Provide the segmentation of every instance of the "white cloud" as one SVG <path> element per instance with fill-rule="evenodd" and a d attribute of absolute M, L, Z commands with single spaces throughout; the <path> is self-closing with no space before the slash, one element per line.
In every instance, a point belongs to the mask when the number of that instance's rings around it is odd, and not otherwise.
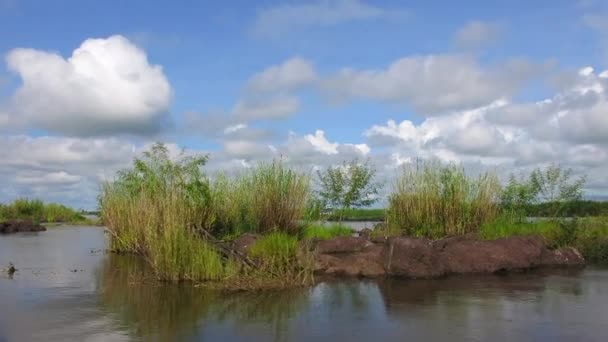
<path fill-rule="evenodd" d="M 351 21 L 357 21 L 375 19 L 388 15 L 391 11 L 368 4 L 360 0 L 316 0 L 299 3 L 285 4 L 261 10 L 258 14 L 254 24 L 254 33 L 258 35 L 267 36 L 278 36 L 287 32 L 310 27 L 322 27 L 335 25 Z"/>
<path fill-rule="evenodd" d="M 316 130 L 314 135 L 309 134 L 304 137 L 317 151 L 327 154 L 336 154 L 338 153 L 337 149 L 338 145 L 337 143 L 331 143 L 326 139 L 324 135 L 324 131 L 320 130 Z"/>
<path fill-rule="evenodd" d="M 117 133 L 150 134 L 157 133 L 166 119 L 171 97 L 171 88 L 160 66 L 149 64 L 146 53 L 121 36 L 112 36 L 105 39 L 87 39 L 67 59 L 55 53 L 21 48 L 11 50 L 6 57 L 8 68 L 20 76 L 22 84 L 17 90 L 12 100 L 11 117 L 12 124 L 45 129 L 54 132 L 77 136 L 108 135 Z"/>
<path fill-rule="evenodd" d="M 236 103 L 232 111 L 232 114 L 236 120 L 248 122 L 262 120 L 273 120 L 286 118 L 291 116 L 297 112 L 299 108 L 299 102 L 298 97 L 283 95 L 281 96 L 276 96 L 269 99 L 250 99 L 242 100 Z"/>
<path fill-rule="evenodd" d="M 515 61 L 494 69 L 484 69 L 469 55 L 440 55 L 417 56 L 401 58 L 382 70 L 366 70 L 344 69 L 337 74 L 323 81 L 322 88 L 332 99 L 345 100 L 353 98 L 361 98 L 394 103 L 408 104 L 421 115 L 432 115 L 486 105 L 498 99 L 511 96 L 534 71 L 532 66 L 522 61 Z"/>
<path fill-rule="evenodd" d="M 55 171 L 51 172 L 34 175 L 20 175 L 18 174 L 15 178 L 15 182 L 19 184 L 32 185 L 57 185 L 72 184 L 77 183 L 83 178 L 78 175 L 72 175 L 64 171 Z"/>
<path fill-rule="evenodd" d="M 254 75 L 248 82 L 248 88 L 254 92 L 263 92 L 290 91 L 312 84 L 317 78 L 316 72 L 311 62 L 299 57 L 295 57 L 286 61 L 279 65 L 272 66 Z"/>
<path fill-rule="evenodd" d="M 494 23 L 484 22 L 476 20 L 469 22 L 457 31 L 454 38 L 454 42 L 458 47 L 465 48 L 477 48 L 494 42 L 500 34 L 500 26 Z"/>

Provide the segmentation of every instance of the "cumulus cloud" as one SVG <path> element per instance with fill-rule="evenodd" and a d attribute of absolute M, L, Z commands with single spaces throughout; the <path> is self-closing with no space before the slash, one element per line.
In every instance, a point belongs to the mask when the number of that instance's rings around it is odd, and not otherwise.
<path fill-rule="evenodd" d="M 500 36 L 500 26 L 497 24 L 475 20 L 469 22 L 457 31 L 454 37 L 454 42 L 458 47 L 467 49 L 470 48 L 478 48 L 489 44 L 495 41 Z"/>
<path fill-rule="evenodd" d="M 255 34 L 262 36 L 271 36 L 275 37 L 290 31 L 312 27 L 325 27 L 352 21 L 358 21 L 376 19 L 389 15 L 391 11 L 368 4 L 360 0 L 317 0 L 298 3 L 284 4 L 269 8 L 259 11 L 255 21 L 253 30 Z"/>
<path fill-rule="evenodd" d="M 312 63 L 305 59 L 299 57 L 295 57 L 285 61 L 279 65 L 272 66 L 254 75 L 248 82 L 248 89 L 254 92 L 274 92 L 279 91 L 281 92 L 294 90 L 311 84 L 317 79 L 317 75 Z"/>
<path fill-rule="evenodd" d="M 171 98 L 171 87 L 160 66 L 149 63 L 145 52 L 123 37 L 118 35 L 103 39 L 87 39 L 67 59 L 56 53 L 22 48 L 10 50 L 6 57 L 8 69 L 18 75 L 21 79 L 22 83 L 13 96 L 10 120 L 16 125 L 22 125 L 74 136 L 105 135 L 124 133 L 145 135 L 158 133 L 166 121 Z"/>
<path fill-rule="evenodd" d="M 410 105 L 418 114 L 428 116 L 486 105 L 498 99 L 512 96 L 528 78 L 535 73 L 533 66 L 524 61 L 513 61 L 498 68 L 489 69 L 483 68 L 470 56 L 445 54 L 441 55 L 415 56 L 402 58 L 394 62 L 385 69 L 375 70 L 359 70 L 347 68 L 321 82 L 323 91 L 333 99 L 340 101 L 355 98 L 361 98 Z"/>

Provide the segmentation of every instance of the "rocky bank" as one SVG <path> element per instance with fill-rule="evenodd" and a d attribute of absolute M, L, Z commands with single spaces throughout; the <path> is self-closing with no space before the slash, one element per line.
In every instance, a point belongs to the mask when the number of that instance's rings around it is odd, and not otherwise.
<path fill-rule="evenodd" d="M 0 222 L 0 234 L 6 234 L 20 232 L 30 232 L 45 231 L 46 229 L 45 227 L 30 220 L 9 220 L 4 222 Z"/>
<path fill-rule="evenodd" d="M 312 245 L 314 260 L 314 270 L 317 275 L 345 276 L 374 278 L 388 276 L 407 278 L 434 278 L 452 274 L 487 273 L 498 273 L 519 270 L 525 270 L 548 266 L 581 266 L 585 264 L 584 258 L 576 249 L 568 247 L 555 250 L 550 249 L 541 236 L 517 236 L 492 240 L 482 240 L 473 235 L 467 235 L 436 240 L 406 237 L 372 238 L 365 234 L 361 237 L 339 237 L 328 240 L 313 241 Z M 246 253 L 257 237 L 247 234 L 234 242 L 234 246 L 241 252 Z"/>

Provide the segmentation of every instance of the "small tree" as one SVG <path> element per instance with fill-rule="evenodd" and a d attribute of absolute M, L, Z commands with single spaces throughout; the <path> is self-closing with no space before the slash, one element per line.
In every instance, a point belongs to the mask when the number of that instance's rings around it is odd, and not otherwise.
<path fill-rule="evenodd" d="M 502 203 L 504 208 L 512 211 L 523 217 L 526 209 L 530 208 L 533 204 L 546 203 L 550 208 L 551 215 L 554 217 L 559 216 L 565 207 L 581 199 L 582 197 L 582 189 L 586 181 L 585 175 L 573 180 L 573 171 L 570 169 L 563 169 L 561 166 L 553 164 L 543 170 L 538 168 L 533 171 L 527 179 L 522 178 L 518 179 L 512 175 L 502 194 Z"/>
<path fill-rule="evenodd" d="M 566 206 L 575 202 L 582 198 L 582 189 L 586 181 L 586 177 L 584 176 L 572 180 L 573 173 L 572 169 L 563 169 L 561 166 L 553 164 L 543 170 L 538 169 L 534 170 L 530 176 L 530 185 L 536 195 L 539 202 L 549 203 L 551 207 L 551 212 L 553 216 L 557 216 Z"/>
<path fill-rule="evenodd" d="M 333 210 L 340 209 L 339 220 L 341 221 L 344 210 L 356 207 L 370 206 L 378 200 L 376 196 L 380 188 L 380 184 L 373 181 L 377 170 L 372 166 L 368 159 L 365 163 L 361 163 L 356 159 L 349 163 L 345 162 L 340 166 L 336 167 L 328 167 L 326 170 L 317 172 L 321 187 L 319 194 L 322 200 Z"/>

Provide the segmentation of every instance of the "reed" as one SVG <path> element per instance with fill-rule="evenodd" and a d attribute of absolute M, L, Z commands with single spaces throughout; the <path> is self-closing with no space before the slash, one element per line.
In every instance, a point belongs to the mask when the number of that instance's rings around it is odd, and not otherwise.
<path fill-rule="evenodd" d="M 499 213 L 499 202 L 501 187 L 496 174 L 488 172 L 475 177 L 466 174 L 463 168 L 455 165 L 443 165 L 437 162 L 426 162 L 420 168 L 409 165 L 404 167 L 396 182 L 394 191 L 389 197 L 389 206 L 387 212 L 389 231 L 399 231 L 407 235 L 437 238 L 449 235 L 464 234 L 477 231 L 480 226 L 495 219 Z"/>

